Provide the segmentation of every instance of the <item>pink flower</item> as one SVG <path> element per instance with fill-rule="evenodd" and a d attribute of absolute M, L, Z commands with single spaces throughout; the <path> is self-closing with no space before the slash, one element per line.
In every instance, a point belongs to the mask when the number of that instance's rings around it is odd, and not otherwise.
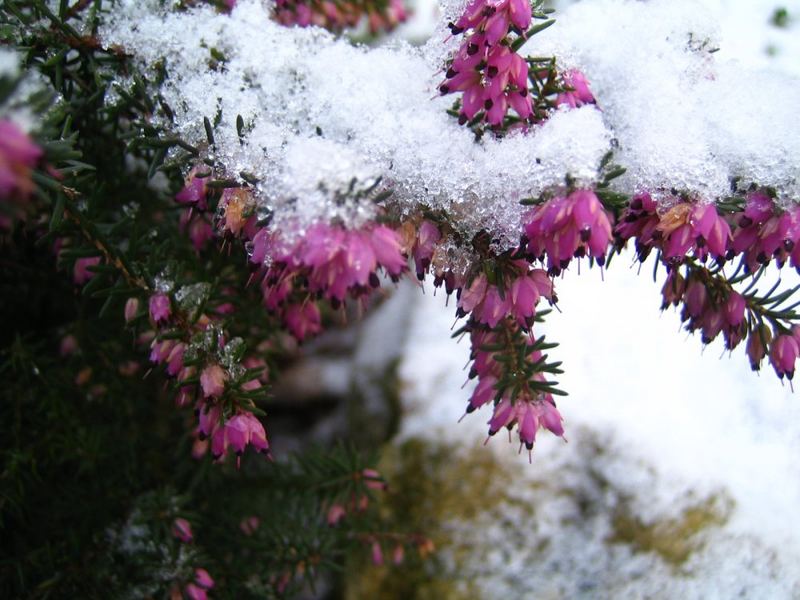
<path fill-rule="evenodd" d="M 772 339 L 772 334 L 770 329 L 764 324 L 750 332 L 746 350 L 750 361 L 752 370 L 756 371 L 760 369 L 761 362 L 767 353 L 767 350 Z"/>
<path fill-rule="evenodd" d="M 345 508 L 341 504 L 335 503 L 328 509 L 326 519 L 329 526 L 333 526 L 337 525 L 340 520 L 346 516 L 346 512 Z"/>
<path fill-rule="evenodd" d="M 362 470 L 361 474 L 364 478 L 365 484 L 369 489 L 385 491 L 388 487 L 379 472 L 374 469 L 367 468 Z"/>
<path fill-rule="evenodd" d="M 180 229 L 186 232 L 196 251 L 200 252 L 208 241 L 214 237 L 214 233 L 206 215 L 202 213 L 193 212 L 190 210 L 186 210 L 181 214 L 179 222 Z"/>
<path fill-rule="evenodd" d="M 611 218 L 595 194 L 589 190 L 576 190 L 566 197 L 556 197 L 544 203 L 529 213 L 525 231 L 528 241 L 528 252 L 535 257 L 547 256 L 549 269 L 554 274 L 558 273 L 567 266 L 573 257 L 592 256 L 600 265 L 604 264 L 605 253 L 612 238 Z"/>
<path fill-rule="evenodd" d="M 253 535 L 260 525 L 260 519 L 255 516 L 251 516 L 243 519 L 240 523 L 240 528 L 245 535 L 249 536 Z"/>
<path fill-rule="evenodd" d="M 82 285 L 89 281 L 95 274 L 90 268 L 99 265 L 102 257 L 96 256 L 94 257 L 86 257 L 77 259 L 74 264 L 73 273 L 73 280 L 78 285 Z"/>
<path fill-rule="evenodd" d="M 681 301 L 686 290 L 686 283 L 684 279 L 680 274 L 677 269 L 670 270 L 661 292 L 663 300 L 661 310 L 665 310 L 671 305 L 677 306 Z"/>
<path fill-rule="evenodd" d="M 462 124 L 473 119 L 481 109 L 485 111 L 484 118 L 489 124 L 497 126 L 502 125 L 509 108 L 513 108 L 522 120 L 528 119 L 532 114 L 532 108 L 528 87 L 528 66 L 526 61 L 507 47 L 502 45 L 493 45 L 494 32 L 487 29 L 486 34 L 474 34 L 468 38 L 456 56 L 446 74 L 446 81 L 440 85 L 439 90 L 442 95 L 463 91 L 461 120 Z M 508 22 L 502 20 L 498 20 L 492 21 L 505 26 L 507 31 Z"/>
<path fill-rule="evenodd" d="M 704 283 L 698 279 L 694 279 L 688 284 L 684 300 L 685 308 L 688 316 L 696 319 L 700 318 L 708 305 L 708 295 L 706 287 Z"/>
<path fill-rule="evenodd" d="M 744 297 L 736 291 L 732 291 L 729 296 L 724 308 L 726 321 L 731 326 L 736 327 L 743 323 L 745 316 L 745 312 L 747 305 L 747 303 Z"/>
<path fill-rule="evenodd" d="M 378 566 L 383 565 L 383 553 L 380 544 L 377 540 L 372 542 L 371 547 L 371 556 L 373 565 Z"/>
<path fill-rule="evenodd" d="M 800 347 L 794 336 L 789 334 L 784 334 L 777 337 L 772 343 L 770 354 L 770 361 L 778 376 L 783 380 L 784 374 L 790 381 L 793 379 L 795 363 L 800 352 Z"/>
<path fill-rule="evenodd" d="M 208 572 L 208 571 L 203 568 L 195 568 L 195 582 L 201 587 L 207 590 L 213 588 L 215 584 L 213 579 Z"/>
<path fill-rule="evenodd" d="M 562 81 L 566 91 L 559 93 L 556 99 L 557 106 L 568 106 L 571 108 L 576 108 L 586 104 L 595 104 L 595 99 L 589 88 L 588 80 L 580 70 L 572 69 L 562 73 Z"/>
<path fill-rule="evenodd" d="M 176 518 L 173 524 L 172 531 L 174 536 L 185 543 L 190 543 L 193 539 L 193 535 L 190 523 L 185 518 Z"/>
<path fill-rule="evenodd" d="M 660 219 L 657 210 L 657 204 L 647 192 L 635 195 L 629 205 L 623 212 L 619 221 L 614 228 L 614 233 L 621 241 L 625 242 L 630 239 L 635 239 L 637 255 L 640 261 L 644 261 L 654 247 L 658 247 L 663 234 L 658 229 Z"/>
<path fill-rule="evenodd" d="M 208 598 L 207 591 L 201 587 L 193 583 L 189 583 L 185 586 L 184 591 L 185 593 L 190 600 L 207 600 Z"/>
<path fill-rule="evenodd" d="M 161 293 L 157 293 L 149 298 L 149 310 L 150 318 L 157 324 L 167 321 L 171 315 L 170 298 L 165 294 Z"/>
<path fill-rule="evenodd" d="M 228 378 L 226 371 L 216 364 L 212 364 L 205 367 L 201 373 L 200 378 L 200 382 L 204 397 L 208 398 L 213 397 L 219 398 L 223 395 L 225 388 L 225 384 Z"/>
<path fill-rule="evenodd" d="M 240 412 L 225 423 L 224 427 L 217 427 L 212 434 L 211 445 L 212 454 L 215 459 L 219 459 L 227 453 L 228 448 L 232 448 L 237 455 L 241 456 L 248 445 L 252 445 L 258 452 L 269 455 L 269 446 L 264 428 L 260 421 L 251 413 L 241 409 Z"/>
<path fill-rule="evenodd" d="M 378 264 L 391 276 L 395 277 L 401 274 L 407 267 L 407 260 L 402 251 L 400 236 L 395 230 L 383 225 L 378 225 L 369 231 L 370 242 Z"/>
<path fill-rule="evenodd" d="M 139 299 L 135 297 L 130 297 L 126 302 L 124 310 L 124 316 L 126 323 L 129 323 L 136 318 L 139 310 Z"/>
<path fill-rule="evenodd" d="M 167 366 L 167 373 L 171 376 L 177 376 L 183 369 L 183 358 L 186 347 L 185 343 L 179 342 L 175 344 L 166 358 Z"/>
<path fill-rule="evenodd" d="M 690 250 L 702 261 L 709 255 L 719 260 L 724 259 L 731 236 L 730 228 L 726 221 L 719 215 L 714 204 L 708 203 L 678 203 L 662 215 L 658 228 L 663 238 L 662 247 L 665 261 L 675 264 L 680 263 Z"/>
<path fill-rule="evenodd" d="M 309 336 L 315 335 L 321 331 L 321 314 L 319 308 L 315 302 L 308 300 L 300 304 L 293 304 L 286 307 L 284 314 L 284 320 L 290 332 L 298 341 L 302 341 Z"/>
<path fill-rule="evenodd" d="M 59 354 L 63 357 L 67 357 L 72 355 L 78 350 L 79 346 L 77 339 L 74 335 L 69 334 L 63 337 L 60 343 Z"/>
<path fill-rule="evenodd" d="M 43 155 L 42 149 L 32 141 L 30 137 L 9 120 L 0 118 L 0 199 L 15 198 L 24 200 L 32 193 L 34 186 L 31 177 L 31 172 Z"/>
<path fill-rule="evenodd" d="M 178 203 L 191 205 L 203 211 L 208 208 L 207 203 L 208 188 L 207 187 L 208 175 L 201 177 L 198 175 L 204 167 L 194 167 L 187 176 L 185 186 L 176 194 L 175 199 Z"/>

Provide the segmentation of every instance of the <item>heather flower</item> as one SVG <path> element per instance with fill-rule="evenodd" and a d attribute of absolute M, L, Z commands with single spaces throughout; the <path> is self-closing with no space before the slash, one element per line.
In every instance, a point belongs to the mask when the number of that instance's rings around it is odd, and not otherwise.
<path fill-rule="evenodd" d="M 89 281 L 95 274 L 90 268 L 98 265 L 101 261 L 101 257 L 97 256 L 92 257 L 87 257 L 79 258 L 75 261 L 73 269 L 73 279 L 76 285 L 82 285 Z"/>
<path fill-rule="evenodd" d="M 377 5 L 367 4 L 367 15 L 368 25 L 371 33 L 375 34 L 381 30 L 390 31 L 408 19 L 408 14 L 403 4 L 402 0 L 389 0 L 387 4 L 380 10 Z"/>
<path fill-rule="evenodd" d="M 661 308 L 663 311 L 671 305 L 677 306 L 681 301 L 686 290 L 686 283 L 684 279 L 680 274 L 677 269 L 671 269 L 668 275 L 661 292 L 663 300 Z"/>
<path fill-rule="evenodd" d="M 178 408 L 182 408 L 190 404 L 194 397 L 194 386 L 181 386 L 175 399 L 175 403 Z"/>
<path fill-rule="evenodd" d="M 310 336 L 315 335 L 321 331 L 321 314 L 319 308 L 315 302 L 308 300 L 300 304 L 294 304 L 287 306 L 284 312 L 284 320 L 290 332 L 298 341 L 302 341 Z"/>
<path fill-rule="evenodd" d="M 149 298 L 149 313 L 152 321 L 157 324 L 167 321 L 171 315 L 170 298 L 165 294 L 161 293 L 157 293 Z"/>
<path fill-rule="evenodd" d="M 232 235 L 237 236 L 247 228 L 252 229 L 255 225 L 255 203 L 251 192 L 245 188 L 227 188 L 223 191 L 220 203 L 220 209 L 222 213 L 220 224 L 222 230 L 230 232 Z"/>
<path fill-rule="evenodd" d="M 563 72 L 561 77 L 565 91 L 558 94 L 556 101 L 557 106 L 568 106 L 571 108 L 576 108 L 586 104 L 595 104 L 595 99 L 589 88 L 588 81 L 585 76 L 580 70 L 574 69 Z"/>
<path fill-rule="evenodd" d="M 731 326 L 736 327 L 744 322 L 747 303 L 744 297 L 736 291 L 732 291 L 729 295 L 724 310 L 727 323 Z"/>
<path fill-rule="evenodd" d="M 193 583 L 189 583 L 185 586 L 184 591 L 185 593 L 190 600 L 207 600 L 208 598 L 207 591 L 203 588 Z"/>
<path fill-rule="evenodd" d="M 240 529 L 245 535 L 249 536 L 253 535 L 260 525 L 260 519 L 255 516 L 251 516 L 243 519 L 240 523 Z"/>
<path fill-rule="evenodd" d="M 646 259 L 653 247 L 658 247 L 662 234 L 658 227 L 660 223 L 660 218 L 657 212 L 657 204 L 649 193 L 644 192 L 634 196 L 629 205 L 623 212 L 619 221 L 614 228 L 614 235 L 623 243 L 630 239 L 635 239 L 637 255 L 642 262 Z"/>
<path fill-rule="evenodd" d="M 59 351 L 60 356 L 65 357 L 71 356 L 73 354 L 78 351 L 79 345 L 77 339 L 74 335 L 69 334 L 65 336 L 61 339 Z"/>
<path fill-rule="evenodd" d="M 537 432 L 542 426 L 561 438 L 564 433 L 562 423 L 563 419 L 558 411 L 550 394 L 536 394 L 532 396 L 522 396 L 513 401 L 505 396 L 498 402 L 489 423 L 489 436 L 494 436 L 503 426 L 510 430 L 516 425 L 521 446 L 524 445 L 530 453 L 534 445 Z"/>
<path fill-rule="evenodd" d="M 265 304 L 270 311 L 279 311 L 286 305 L 282 315 L 293 334 L 300 340 L 321 330 L 319 308 L 307 298 L 309 292 L 328 299 L 336 309 L 349 297 L 360 297 L 381 285 L 377 272 L 381 268 L 395 280 L 407 267 L 407 260 L 399 233 L 383 225 L 367 225 L 357 230 L 348 230 L 338 226 L 319 223 L 310 227 L 294 243 L 288 243 L 278 234 L 267 234 L 262 230 L 256 233 L 253 239 L 253 254 L 250 260 L 263 262 L 268 256 L 272 259 L 270 267 L 265 270 L 261 284 Z"/>
<path fill-rule="evenodd" d="M 532 107 L 528 87 L 528 66 L 525 60 L 505 46 L 493 46 L 489 33 L 487 35 L 477 34 L 470 36 L 456 56 L 446 74 L 447 80 L 438 87 L 442 95 L 463 91 L 461 121 L 465 122 L 473 119 L 481 110 L 485 110 L 485 119 L 492 125 L 498 126 L 502 124 L 509 108 L 513 108 L 521 119 L 528 119 L 532 114 Z M 485 51 L 472 51 L 472 49 L 486 47 Z M 484 65 L 481 71 L 475 68 Z"/>
<path fill-rule="evenodd" d="M 750 332 L 746 349 L 751 365 L 752 370 L 756 371 L 760 369 L 761 362 L 766 355 L 772 338 L 772 332 L 764 323 L 762 325 Z"/>
<path fill-rule="evenodd" d="M 382 478 L 379 472 L 373 469 L 366 468 L 361 471 L 365 484 L 367 488 L 375 490 L 385 491 L 388 487 L 386 483 Z"/>
<path fill-rule="evenodd" d="M 685 310 L 688 316 L 697 319 L 701 317 L 708 304 L 708 294 L 707 289 L 704 283 L 698 279 L 694 279 L 688 284 L 684 300 Z"/>
<path fill-rule="evenodd" d="M 691 250 L 698 259 L 703 260 L 709 255 L 720 261 L 725 258 L 731 234 L 729 225 L 718 213 L 714 204 L 702 204 L 678 203 L 661 216 L 658 228 L 663 239 L 663 251 L 665 261 L 678 264 Z"/>
<path fill-rule="evenodd" d="M 29 136 L 8 119 L 0 119 L 0 199 L 15 198 L 25 200 L 35 188 L 31 179 L 31 172 L 43 155 L 42 149 L 33 142 Z"/>
<path fill-rule="evenodd" d="M 278 22 L 284 25 L 305 27 L 311 25 L 317 25 L 333 31 L 340 31 L 345 28 L 356 26 L 365 14 L 369 28 L 373 34 L 382 29 L 388 31 L 407 19 L 407 14 L 401 0 L 390 0 L 385 3 L 375 3 L 370 0 L 363 2 L 344 2 L 338 3 L 328 0 L 277 0 L 275 8 L 275 17 Z"/>
<path fill-rule="evenodd" d="M 346 509 L 341 504 L 335 503 L 327 510 L 326 520 L 328 525 L 332 527 L 338 524 L 338 522 L 346 516 Z"/>
<path fill-rule="evenodd" d="M 565 197 L 555 197 L 540 205 L 528 215 L 525 231 L 528 240 L 527 251 L 535 257 L 543 258 L 546 254 L 550 271 L 556 274 L 567 266 L 573 257 L 592 256 L 602 266 L 607 248 L 611 240 L 611 218 L 595 194 L 589 190 L 577 190 Z"/>
<path fill-rule="evenodd" d="M 438 228 L 431 222 L 427 220 L 423 220 L 418 229 L 416 239 L 411 254 L 415 264 L 417 277 L 420 281 L 424 278 L 424 274 L 430 266 L 431 262 L 436 246 L 441 238 L 441 234 Z"/>
<path fill-rule="evenodd" d="M 139 310 L 139 299 L 135 297 L 130 297 L 126 302 L 124 310 L 124 314 L 125 322 L 129 323 L 136 318 Z"/>
<path fill-rule="evenodd" d="M 392 277 L 396 277 L 402 273 L 407 267 L 407 260 L 402 251 L 400 236 L 395 230 L 383 225 L 379 225 L 372 228 L 369 232 L 370 242 L 378 264 Z"/>
<path fill-rule="evenodd" d="M 383 555 L 381 546 L 379 542 L 376 540 L 371 543 L 371 557 L 373 565 L 378 566 L 383 565 Z"/>
<path fill-rule="evenodd" d="M 195 568 L 195 582 L 201 587 L 207 590 L 213 588 L 215 584 L 213 579 L 208 572 L 208 571 L 203 568 Z"/>
<path fill-rule="evenodd" d="M 196 251 L 200 252 L 209 240 L 214 237 L 214 233 L 211 224 L 205 214 L 187 210 L 182 213 L 179 220 L 179 226 L 182 231 L 186 232 Z"/>
<path fill-rule="evenodd" d="M 205 367 L 201 373 L 200 378 L 200 382 L 204 397 L 208 398 L 213 397 L 220 398 L 224 392 L 225 388 L 225 383 L 228 378 L 227 373 L 218 364 L 212 364 Z"/>
<path fill-rule="evenodd" d="M 176 194 L 175 199 L 178 203 L 187 204 L 204 212 L 208 207 L 207 203 L 208 189 L 207 184 L 210 173 L 206 174 L 201 173 L 201 167 L 196 167 L 191 170 L 186 179 L 184 187 Z"/>
<path fill-rule="evenodd" d="M 174 536 L 185 543 L 190 543 L 193 539 L 193 535 L 190 523 L 185 518 L 176 518 L 173 524 L 172 531 Z"/>
<path fill-rule="evenodd" d="M 226 453 L 231 447 L 238 457 L 242 455 L 247 446 L 251 445 L 259 452 L 269 455 L 269 446 L 264 428 L 260 421 L 249 411 L 241 410 L 238 414 L 231 418 L 222 426 L 218 425 L 213 431 L 211 439 L 211 452 L 215 459 L 221 459 Z"/>
<path fill-rule="evenodd" d="M 177 376 L 183 369 L 183 359 L 186 346 L 183 342 L 177 342 L 170 351 L 170 353 L 166 356 L 167 368 L 167 373 L 171 376 Z"/>
<path fill-rule="evenodd" d="M 783 380 L 784 374 L 790 381 L 793 379 L 795 363 L 800 352 L 800 346 L 794 336 L 790 334 L 784 334 L 777 337 L 772 343 L 770 351 L 770 361 L 778 376 Z"/>

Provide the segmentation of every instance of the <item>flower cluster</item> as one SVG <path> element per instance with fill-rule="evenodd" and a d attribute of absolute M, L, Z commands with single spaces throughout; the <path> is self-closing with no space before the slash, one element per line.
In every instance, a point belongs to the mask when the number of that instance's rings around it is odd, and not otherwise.
<path fill-rule="evenodd" d="M 544 202 L 532 210 L 525 219 L 524 230 L 527 243 L 527 253 L 531 259 L 547 260 L 547 265 L 550 273 L 556 275 L 568 266 L 573 257 L 580 258 L 588 255 L 602 266 L 605 261 L 605 255 L 612 238 L 612 217 L 605 209 L 595 193 L 590 190 L 579 189 L 565 196 L 557 196 Z"/>
<path fill-rule="evenodd" d="M 471 357 L 473 364 L 468 377 L 479 379 L 470 398 L 466 412 L 470 413 L 489 403 L 493 403 L 493 412 L 489 422 L 489 436 L 493 436 L 505 426 L 509 431 L 516 425 L 521 449 L 524 444 L 528 451 L 532 450 L 537 432 L 542 426 L 558 436 L 563 436 L 562 418 L 556 407 L 552 394 L 546 390 L 548 386 L 544 371 L 539 370 L 546 358 L 541 351 L 542 343 L 529 332 L 523 332 L 517 322 L 507 317 L 498 327 L 490 328 L 478 326 L 473 322 L 468 325 L 471 341 Z"/>
<path fill-rule="evenodd" d="M 337 32 L 347 28 L 356 27 L 365 15 L 370 32 L 374 35 L 380 31 L 390 31 L 407 20 L 408 15 L 402 0 L 377 1 L 373 0 L 350 0 L 344 1 L 322 0 L 277 0 L 275 7 L 275 20 L 284 25 L 305 27 L 315 25 Z"/>
<path fill-rule="evenodd" d="M 418 279 L 423 279 L 426 273 L 432 273 L 434 286 L 445 285 L 448 294 L 455 292 L 458 300 L 456 316 L 468 320 L 459 332 L 469 333 L 472 344 L 470 379 L 478 379 L 467 406 L 467 414 L 491 402 L 494 410 L 489 422 L 489 434 L 493 435 L 504 426 L 511 430 L 516 426 L 521 444 L 531 451 L 538 431 L 542 426 L 559 436 L 563 435 L 562 420 L 553 400 L 553 382 L 547 380 L 547 375 L 560 372 L 556 363 L 547 363 L 543 350 L 551 347 L 533 336 L 532 328 L 537 318 L 536 308 L 542 297 L 552 304 L 557 300 L 551 278 L 545 270 L 535 268 L 526 260 L 516 257 L 517 252 L 508 252 L 501 256 L 487 256 L 472 266 L 482 268 L 468 277 L 449 269 L 446 260 L 437 260 L 440 249 L 448 243 L 444 230 L 429 220 L 423 220 L 416 227 L 407 223 L 401 228 L 416 265 Z"/>
<path fill-rule="evenodd" d="M 215 583 L 213 579 L 206 569 L 197 566 L 192 573 L 193 579 L 185 584 L 183 591 L 186 596 L 191 600 L 207 600 L 208 597 L 207 592 L 214 587 Z M 174 520 L 172 527 L 172 533 L 179 541 L 185 544 L 193 543 L 194 537 L 190 523 L 184 518 L 179 517 Z M 173 591 L 172 598 L 181 598 L 179 589 L 176 587 Z"/>
<path fill-rule="evenodd" d="M 686 265 L 684 277 L 676 267 L 671 267 L 662 290 L 662 309 L 682 304 L 681 317 L 688 331 L 700 331 L 703 343 L 708 345 L 722 333 L 726 349 L 732 350 L 746 340 L 746 352 L 753 370 L 759 370 L 763 359 L 768 355 L 778 377 L 792 380 L 796 361 L 800 352 L 800 327 L 786 325 L 787 317 L 775 308 L 780 302 L 758 297 L 755 292 L 741 293 L 733 289 L 731 281 L 721 276 L 719 272 L 712 273 L 707 268 L 690 264 Z"/>
<path fill-rule="evenodd" d="M 509 316 L 522 328 L 527 330 L 532 326 L 535 314 L 535 308 L 542 296 L 552 303 L 554 299 L 553 284 L 546 272 L 540 269 L 530 269 L 528 263 L 523 260 L 509 261 L 503 280 L 490 284 L 485 273 L 478 274 L 469 285 L 460 291 L 457 313 L 460 317 L 471 313 L 473 319 L 492 328 Z"/>
<path fill-rule="evenodd" d="M 175 201 L 187 208 L 181 212 L 180 221 L 180 229 L 187 234 L 198 252 L 204 248 L 207 243 L 213 236 L 212 224 L 209 219 L 209 201 L 211 194 L 208 185 L 211 173 L 207 169 L 204 173 L 198 167 L 191 170 L 187 177 L 185 185 L 175 196 Z"/>
<path fill-rule="evenodd" d="M 561 82 L 563 90 L 558 95 L 556 99 L 556 105 L 561 106 L 566 106 L 570 108 L 577 108 L 584 105 L 597 103 L 590 89 L 589 83 L 585 75 L 579 69 L 570 69 L 561 73 Z"/>
<path fill-rule="evenodd" d="M 294 235 L 290 241 L 285 235 L 262 228 L 253 238 L 251 261 L 258 265 L 265 307 L 280 316 L 293 336 L 300 341 L 321 331 L 321 314 L 319 300 L 325 298 L 335 310 L 349 298 L 364 298 L 380 285 L 379 269 L 395 280 L 408 268 L 399 233 L 389 227 L 373 223 L 353 230 L 338 226 L 319 223 L 310 227 L 301 235 Z"/>
<path fill-rule="evenodd" d="M 774 258 L 780 268 L 788 261 L 793 268 L 800 269 L 800 208 L 796 205 L 787 210 L 780 210 L 766 192 L 759 190 L 748 194 L 743 210 L 731 215 L 733 234 L 729 249 L 732 254 L 742 254 L 747 268 L 753 273 L 761 266 L 767 264 Z"/>
<path fill-rule="evenodd" d="M 672 304 L 676 306 L 683 302 L 681 318 L 686 323 L 689 331 L 700 331 L 703 343 L 709 344 L 722 332 L 728 350 L 734 349 L 747 335 L 747 325 L 746 318 L 747 302 L 746 298 L 734 290 L 723 287 L 711 285 L 704 279 L 705 271 L 691 271 L 687 279 L 681 276 L 678 270 L 674 269 L 669 273 L 662 290 L 663 303 L 662 310 Z"/>
<path fill-rule="evenodd" d="M 520 119 L 526 120 L 532 117 L 533 111 L 528 83 L 528 63 L 512 49 L 507 37 L 512 30 L 522 32 L 527 31 L 532 19 L 532 9 L 529 0 L 473 0 L 466 5 L 463 15 L 450 27 L 454 36 L 466 32 L 465 38 L 448 67 L 445 80 L 438 88 L 442 95 L 463 91 L 459 120 L 463 124 L 473 120 L 478 115 L 492 126 L 502 126 L 510 107 L 514 110 Z"/>
<path fill-rule="evenodd" d="M 254 358 L 243 359 L 242 364 L 235 364 L 229 359 L 240 345 L 240 340 L 228 341 L 215 322 L 205 314 L 200 314 L 191 326 L 185 323 L 185 316 L 175 313 L 171 296 L 163 291 L 151 295 L 148 302 L 149 320 L 154 329 L 140 334 L 140 341 L 150 341 L 150 362 L 165 365 L 166 374 L 175 379 L 178 391 L 175 401 L 178 407 L 188 406 L 197 398 L 195 405 L 198 423 L 193 455 L 198 458 L 207 452 L 210 443 L 211 453 L 215 460 L 222 460 L 230 448 L 239 458 L 248 445 L 265 454 L 269 455 L 269 446 L 263 424 L 253 415 L 251 402 L 241 396 L 260 389 L 267 375 L 264 362 Z M 127 323 L 134 323 L 140 316 L 138 298 L 132 297 L 125 304 L 124 315 Z"/>
<path fill-rule="evenodd" d="M 643 260 L 654 247 L 660 251 L 665 262 L 672 265 L 680 264 L 688 254 L 702 261 L 713 258 L 720 264 L 739 255 L 743 256 L 746 270 L 754 272 L 774 258 L 780 268 L 788 261 L 795 268 L 800 267 L 800 208 L 780 209 L 765 191 L 757 190 L 747 195 L 742 208 L 723 215 L 713 203 L 690 202 L 673 197 L 657 202 L 646 192 L 634 197 L 615 229 L 615 235 L 620 243 L 635 238 L 639 257 Z"/>

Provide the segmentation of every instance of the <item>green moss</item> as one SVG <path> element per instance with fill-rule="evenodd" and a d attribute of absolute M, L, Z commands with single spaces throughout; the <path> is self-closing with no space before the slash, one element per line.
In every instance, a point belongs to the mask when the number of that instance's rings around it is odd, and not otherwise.
<path fill-rule="evenodd" d="M 412 600 L 457 600 L 479 597 L 479 592 L 468 579 L 455 576 L 468 566 L 474 571 L 474 548 L 458 537 L 455 522 L 477 527 L 496 510 L 498 502 L 504 501 L 512 478 L 511 470 L 498 462 L 491 452 L 467 452 L 454 446 L 430 443 L 416 438 L 385 450 L 380 469 L 393 484 L 383 504 L 383 511 L 398 532 L 423 533 L 432 540 L 436 548 L 447 548 L 448 564 L 444 564 L 441 556 L 435 553 L 423 560 L 408 553 L 405 564 L 388 568 L 364 568 L 355 564 L 349 572 L 358 574 L 347 581 L 346 598 L 354 600 L 362 598 L 400 598 Z"/>
<path fill-rule="evenodd" d="M 666 562 L 674 567 L 678 567 L 684 564 L 694 552 L 702 548 L 703 538 L 699 534 L 710 528 L 724 525 L 728 520 L 732 507 L 732 501 L 722 495 L 713 495 L 689 506 L 677 518 L 661 520 L 651 523 L 645 523 L 632 513 L 627 503 L 623 502 L 619 504 L 612 519 L 613 533 L 608 539 L 609 542 L 630 544 L 636 552 L 655 552 Z"/>

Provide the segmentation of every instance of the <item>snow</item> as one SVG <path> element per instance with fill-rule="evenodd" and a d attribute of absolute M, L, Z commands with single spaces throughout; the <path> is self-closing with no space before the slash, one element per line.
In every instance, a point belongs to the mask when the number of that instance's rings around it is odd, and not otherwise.
<path fill-rule="evenodd" d="M 647 265 L 641 274 L 624 266 L 628 255 L 600 278 L 598 270 L 568 275 L 556 282 L 560 311 L 550 315 L 539 331 L 560 344 L 550 356 L 565 363 L 562 384 L 570 395 L 560 400 L 568 444 L 542 431 L 537 441 L 532 464 L 500 433 L 484 447 L 489 413 L 484 407 L 457 423 L 467 404 L 473 384 L 463 388 L 470 344 L 449 339 L 454 314 L 439 294 L 418 297 L 400 367 L 405 412 L 399 439 L 422 438 L 432 444 L 454 444 L 463 450 L 463 460 L 488 452 L 514 472 L 508 500 L 493 499 L 489 517 L 447 524 L 464 547 L 474 546 L 464 578 L 472 567 L 483 597 L 518 597 L 533 588 L 544 597 L 604 597 L 661 598 L 795 598 L 800 591 L 800 535 L 792 524 L 800 498 L 800 404 L 787 386 L 782 386 L 767 364 L 760 375 L 753 374 L 742 351 L 720 358 L 723 348 L 719 341 L 703 350 L 699 338 L 680 331 L 679 315 L 671 309 L 659 317 L 661 279 L 654 285 Z M 635 545 L 614 540 L 615 520 L 622 508 L 645 524 L 669 523 L 694 506 L 710 500 L 720 512 L 722 522 L 702 530 L 687 561 L 676 568 L 654 551 L 637 551 Z M 503 525 L 500 514 L 514 522 L 513 530 L 526 532 L 520 545 Z M 575 493 L 591 504 L 589 514 L 582 514 Z M 545 550 L 533 550 L 547 539 Z"/>
<path fill-rule="evenodd" d="M 258 187 L 262 202 L 276 211 L 276 218 L 307 223 L 337 216 L 332 202 L 321 193 L 311 200 L 307 193 L 325 175 L 330 190 L 353 177 L 381 175 L 401 211 L 410 212 L 420 204 L 457 216 L 457 223 L 468 234 L 487 227 L 507 247 L 517 242 L 522 209 L 517 201 L 563 183 L 566 173 L 588 185 L 596 179 L 599 162 L 610 146 L 610 135 L 599 112 L 591 107 L 556 115 L 531 135 L 512 135 L 501 141 L 488 138 L 476 145 L 473 134 L 445 113 L 453 99 L 439 98 L 435 88 L 442 78 L 441 62 L 449 46 L 436 39 L 419 49 L 400 42 L 373 49 L 357 47 L 315 29 L 284 28 L 270 21 L 268 7 L 259 2 L 241 1 L 230 16 L 206 8 L 177 13 L 162 13 L 152 3 L 122 2 L 110 15 L 101 33 L 105 43 L 120 44 L 135 55 L 143 67 L 165 59 L 169 76 L 161 91 L 176 116 L 176 131 L 194 144 L 204 144 L 203 118 L 221 118 L 215 130 L 216 156 L 234 175 L 244 170 L 262 180 Z M 224 66 L 217 70 L 208 69 L 211 47 L 225 55 Z M 248 131 L 242 144 L 235 128 L 236 116 L 241 115 Z M 305 197 L 302 207 L 294 200 Z"/>
<path fill-rule="evenodd" d="M 734 35 L 732 23 L 723 37 L 718 25 L 730 8 L 725 2 L 601 0 L 574 4 L 558 15 L 558 23 L 525 45 L 523 52 L 557 56 L 564 65 L 580 68 L 587 74 L 607 122 L 620 144 L 615 160 L 629 169 L 616 185 L 622 192 L 679 189 L 706 201 L 722 199 L 730 193 L 731 179 L 738 178 L 745 187 L 751 183 L 778 188 L 782 204 L 800 200 L 800 128 L 793 116 L 800 99 L 800 80 L 797 75 L 738 60 L 732 49 L 745 34 Z M 761 14 L 765 22 L 770 15 L 765 9 Z M 752 14 L 739 9 L 736 14 Z"/>
<path fill-rule="evenodd" d="M 725 2 L 603 0 L 573 4 L 560 15 L 558 24 L 530 41 L 524 49 L 539 55 L 554 53 L 564 67 L 581 67 L 588 75 L 603 112 L 590 108 L 558 113 L 531 133 L 475 144 L 472 134 L 444 113 L 451 100 L 436 95 L 443 60 L 459 41 L 446 34 L 444 23 L 459 11 L 459 2 L 441 8 L 442 19 L 428 43 L 417 49 L 397 40 L 378 48 L 357 47 L 317 29 L 286 28 L 269 21 L 269 6 L 253 0 L 241 1 L 230 16 L 206 7 L 180 12 L 164 12 L 159 3 L 124 0 L 114 7 L 100 33 L 106 43 L 122 44 L 145 67 L 164 59 L 170 74 L 162 93 L 176 115 L 176 131 L 194 144 L 204 144 L 203 118 L 217 119 L 215 155 L 233 176 L 243 171 L 257 176 L 260 201 L 276 213 L 276 227 L 289 220 L 296 225 L 340 216 L 331 200 L 336 188 L 354 177 L 380 180 L 395 192 L 393 202 L 407 213 L 421 205 L 445 210 L 467 235 L 488 228 L 501 249 L 515 244 L 522 211 L 516 202 L 562 184 L 567 173 L 586 186 L 596 180 L 599 161 L 614 137 L 619 146 L 615 160 L 629 169 L 615 184 L 621 192 L 682 190 L 704 201 L 718 200 L 729 194 L 732 179 L 778 188 L 781 203 L 797 201 L 800 132 L 792 113 L 800 100 L 798 77 L 754 63 L 744 64 L 730 51 L 735 23 Z M 373 216 L 371 206 L 356 211 L 353 226 Z M 243 117 L 247 132 L 241 141 L 235 127 L 237 114 Z M 225 57 L 215 69 L 210 68 L 211 49 Z M 770 42 L 772 48 L 793 47 L 785 31 L 781 44 Z M 429 16 L 437 12 L 424 3 L 417 9 Z"/>

